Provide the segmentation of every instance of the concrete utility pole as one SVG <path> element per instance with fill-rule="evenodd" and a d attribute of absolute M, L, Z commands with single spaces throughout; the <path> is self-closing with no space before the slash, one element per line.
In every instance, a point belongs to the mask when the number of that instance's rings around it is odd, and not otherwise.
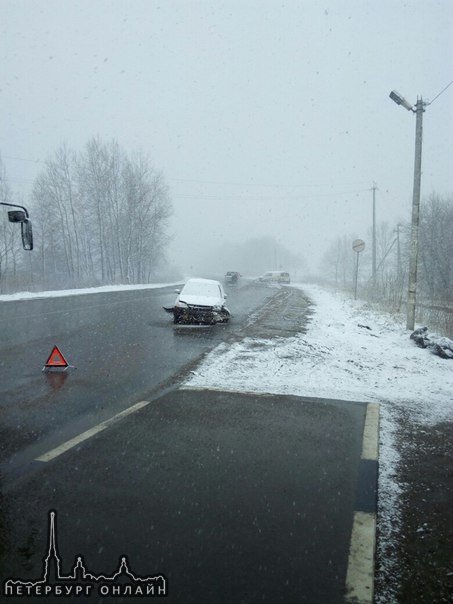
<path fill-rule="evenodd" d="M 375 193 L 377 189 L 376 183 L 373 182 L 372 193 L 373 191 L 373 212 L 372 235 L 372 274 L 373 286 L 375 289 L 376 283 L 376 204 Z"/>
<path fill-rule="evenodd" d="M 407 303 L 407 315 L 406 328 L 410 330 L 414 330 L 417 280 L 417 269 L 418 247 L 420 194 L 421 176 L 422 134 L 423 113 L 428 103 L 423 101 L 421 97 L 417 100 L 415 107 L 396 91 L 392 90 L 389 96 L 395 103 L 416 114 L 416 127 L 415 150 L 413 195 L 410 249 L 409 277 Z M 449 87 L 453 80 L 436 98 Z"/>
<path fill-rule="evenodd" d="M 410 330 L 414 330 L 417 280 L 418 241 L 419 229 L 420 187 L 421 189 L 421 172 L 423 115 L 425 104 L 420 96 L 415 106 L 416 120 L 415 155 L 414 166 L 413 200 L 412 205 L 412 218 L 410 248 L 409 278 L 407 304 L 407 319 L 406 328 Z"/>
<path fill-rule="evenodd" d="M 397 240 L 397 276 L 398 284 L 400 284 L 402 279 L 401 257 L 400 238 L 400 229 L 402 225 L 398 222 L 396 230 Z"/>

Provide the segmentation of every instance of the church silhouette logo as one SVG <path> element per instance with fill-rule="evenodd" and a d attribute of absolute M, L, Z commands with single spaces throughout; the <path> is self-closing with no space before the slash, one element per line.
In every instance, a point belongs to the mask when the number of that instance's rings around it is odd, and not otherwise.
<path fill-rule="evenodd" d="M 62 573 L 62 562 L 58 552 L 56 529 L 56 511 L 50 509 L 48 521 L 48 544 L 47 553 L 43 560 L 43 570 L 42 577 L 35 581 L 26 581 L 10 578 L 4 581 L 3 595 L 7 597 L 54 596 L 68 597 L 75 596 L 89 596 L 97 586 L 98 595 L 108 597 L 128 596 L 139 597 L 164 597 L 168 595 L 168 583 L 166 577 L 162 574 L 146 577 L 137 576 L 130 569 L 127 556 L 121 555 L 117 570 L 111 575 L 101 574 L 96 575 L 87 569 L 82 555 L 76 555 L 72 573 L 66 575 Z"/>

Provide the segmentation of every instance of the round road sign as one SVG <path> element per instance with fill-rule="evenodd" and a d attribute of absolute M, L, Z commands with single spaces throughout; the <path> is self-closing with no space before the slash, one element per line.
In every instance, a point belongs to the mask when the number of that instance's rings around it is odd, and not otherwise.
<path fill-rule="evenodd" d="M 365 243 L 364 241 L 360 239 L 357 239 L 353 241 L 352 248 L 354 251 L 358 253 L 363 251 L 365 248 Z"/>

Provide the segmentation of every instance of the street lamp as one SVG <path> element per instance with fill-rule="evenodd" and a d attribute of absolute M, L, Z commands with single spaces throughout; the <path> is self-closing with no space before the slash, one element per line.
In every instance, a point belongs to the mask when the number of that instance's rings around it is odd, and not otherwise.
<path fill-rule="evenodd" d="M 415 108 L 401 95 L 397 91 L 392 91 L 389 96 L 395 103 L 416 114 L 416 126 L 415 149 L 412 212 L 410 251 L 409 276 L 407 304 L 407 318 L 406 329 L 414 330 L 417 280 L 418 240 L 419 226 L 419 218 L 420 196 L 422 144 L 422 123 L 424 108 L 429 104 L 421 99 L 423 98 L 418 99 Z"/>
<path fill-rule="evenodd" d="M 396 104 L 401 105 L 408 110 L 413 111 L 413 105 L 407 101 L 407 100 L 395 90 L 390 93 L 390 97 Z"/>

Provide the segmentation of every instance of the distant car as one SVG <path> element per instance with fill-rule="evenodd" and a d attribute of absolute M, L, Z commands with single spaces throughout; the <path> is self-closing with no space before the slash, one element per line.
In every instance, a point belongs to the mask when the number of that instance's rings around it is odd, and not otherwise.
<path fill-rule="evenodd" d="M 280 271 L 268 271 L 262 275 L 258 279 L 259 282 L 274 283 L 290 284 L 290 276 L 288 272 Z"/>
<path fill-rule="evenodd" d="M 228 322 L 230 317 L 230 313 L 225 304 L 226 295 L 220 282 L 218 281 L 200 278 L 196 278 L 188 280 L 181 291 L 175 290 L 178 295 L 175 301 L 174 307 L 169 308 L 163 307 L 168 312 L 173 313 L 174 324 L 214 324 L 220 322 Z"/>
<path fill-rule="evenodd" d="M 225 275 L 224 279 L 226 284 L 236 284 L 241 276 L 239 272 L 233 271 L 228 271 Z"/>

